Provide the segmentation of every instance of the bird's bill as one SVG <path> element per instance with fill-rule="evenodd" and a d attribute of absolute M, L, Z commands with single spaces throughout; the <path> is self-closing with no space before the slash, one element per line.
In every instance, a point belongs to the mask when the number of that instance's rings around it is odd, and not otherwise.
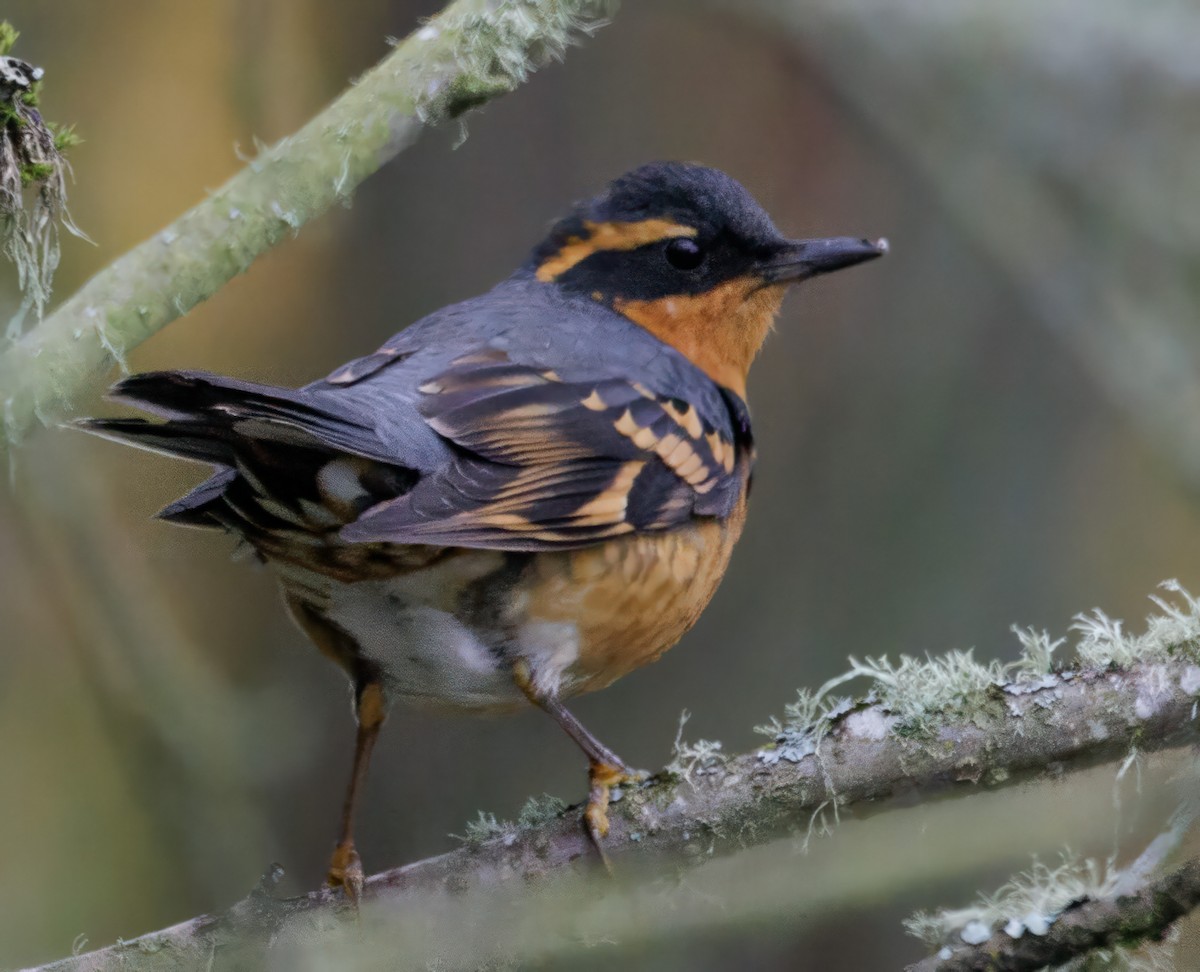
<path fill-rule="evenodd" d="M 883 256 L 888 250 L 888 243 L 884 238 L 876 241 L 847 237 L 789 241 L 778 251 L 760 265 L 759 271 L 764 282 L 770 284 L 795 282 L 856 265 Z"/>

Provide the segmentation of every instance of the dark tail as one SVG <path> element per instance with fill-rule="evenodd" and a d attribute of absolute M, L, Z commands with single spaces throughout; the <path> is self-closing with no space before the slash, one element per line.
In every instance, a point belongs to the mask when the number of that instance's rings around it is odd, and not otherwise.
<path fill-rule="evenodd" d="M 152 372 L 129 377 L 112 387 L 109 397 L 137 407 L 164 420 L 155 421 L 133 418 L 87 418 L 75 424 L 86 431 L 156 451 L 217 466 L 214 476 L 158 514 L 167 520 L 192 525 L 230 525 L 225 499 L 235 500 L 249 489 L 259 499 L 273 497 L 287 503 L 318 499 L 315 475 L 332 456 L 346 452 L 370 457 L 382 449 L 371 427 L 303 400 L 305 392 L 257 384 L 200 372 Z"/>
<path fill-rule="evenodd" d="M 107 396 L 167 420 L 158 424 L 138 419 L 84 419 L 77 423 L 82 429 L 154 450 L 216 464 L 230 464 L 240 452 L 239 446 L 258 440 L 323 450 L 342 450 L 368 455 L 379 445 L 370 428 L 304 401 L 302 391 L 257 384 L 200 372 L 172 371 L 133 375 L 114 385 Z"/>
<path fill-rule="evenodd" d="M 169 419 L 193 418 L 201 415 L 235 417 L 274 416 L 295 421 L 329 419 L 328 414 L 300 400 L 302 393 L 295 390 L 253 383 L 202 372 L 181 371 L 144 372 L 128 377 L 111 387 L 107 397 L 132 405 L 152 414 Z"/>
<path fill-rule="evenodd" d="M 214 436 L 214 430 L 199 423 L 188 421 L 174 421 L 159 423 L 133 418 L 86 418 L 75 421 L 74 426 L 101 436 L 165 454 L 217 465 L 232 465 L 235 461 L 235 453 L 227 443 Z"/>

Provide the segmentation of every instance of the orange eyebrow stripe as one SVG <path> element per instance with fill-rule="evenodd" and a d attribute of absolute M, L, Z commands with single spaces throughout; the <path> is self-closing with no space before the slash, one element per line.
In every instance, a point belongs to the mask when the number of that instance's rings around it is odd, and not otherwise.
<path fill-rule="evenodd" d="M 670 238 L 697 235 L 695 228 L 656 218 L 634 222 L 584 222 L 587 237 L 571 237 L 555 254 L 543 261 L 536 271 L 536 278 L 543 282 L 552 281 L 594 253 L 607 250 L 625 251 Z"/>

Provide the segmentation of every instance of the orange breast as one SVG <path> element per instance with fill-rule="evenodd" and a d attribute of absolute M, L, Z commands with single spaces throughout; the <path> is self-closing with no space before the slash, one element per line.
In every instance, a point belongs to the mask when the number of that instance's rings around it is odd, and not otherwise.
<path fill-rule="evenodd" d="M 572 694 L 601 689 L 632 670 L 655 660 L 693 626 L 712 597 L 728 565 L 732 550 L 744 524 L 744 499 L 726 521 L 705 521 L 669 532 L 623 537 L 598 546 L 559 554 L 538 556 L 536 582 L 532 584 L 527 616 L 531 621 L 569 622 L 578 630 L 578 655 L 565 680 Z"/>
<path fill-rule="evenodd" d="M 616 299 L 613 305 L 615 309 L 679 351 L 719 385 L 731 389 L 745 399 L 747 372 L 770 330 L 782 303 L 786 285 L 763 286 L 759 277 L 747 276 L 727 281 L 702 294 L 691 296 L 673 296 L 644 301 Z"/>

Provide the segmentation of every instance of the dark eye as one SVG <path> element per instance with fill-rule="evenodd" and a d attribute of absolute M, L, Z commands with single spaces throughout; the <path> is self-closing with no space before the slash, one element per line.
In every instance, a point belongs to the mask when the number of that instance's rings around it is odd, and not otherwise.
<path fill-rule="evenodd" d="M 671 239 L 666 248 L 666 256 L 669 263 L 678 270 L 692 270 L 698 267 L 704 260 L 704 252 L 700 246 L 695 240 L 685 237 Z"/>

